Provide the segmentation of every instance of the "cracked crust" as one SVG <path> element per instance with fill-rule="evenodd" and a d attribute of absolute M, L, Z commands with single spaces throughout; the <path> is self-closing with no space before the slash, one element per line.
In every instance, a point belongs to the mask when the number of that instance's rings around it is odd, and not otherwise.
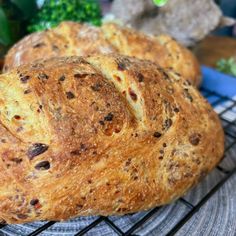
<path fill-rule="evenodd" d="M 133 56 L 142 59 L 150 60 L 165 68 L 172 68 L 197 87 L 201 81 L 201 76 L 199 64 L 193 54 L 170 37 L 166 35 L 162 35 L 155 37 L 146 35 L 130 28 L 120 26 L 116 24 L 110 23 L 103 24 L 101 28 L 70 22 L 63 22 L 57 27 L 53 29 L 38 33 L 34 33 L 26 37 L 12 47 L 6 56 L 5 61 L 4 70 L 7 71 L 17 66 L 28 63 L 38 59 L 45 59 L 56 56 L 83 56 L 97 54 L 101 54 L 118 53 L 129 56 Z"/>
<path fill-rule="evenodd" d="M 219 119 L 211 107 L 196 89 L 174 71 L 162 69 L 151 62 L 128 57 L 112 55 L 87 57 L 55 58 L 22 66 L 0 76 L 0 137 L 0 156 L 0 218 L 8 223 L 21 223 L 39 220 L 65 220 L 72 217 L 90 215 L 120 215 L 135 212 L 170 203 L 181 196 L 193 186 L 219 162 L 223 154 L 224 138 Z"/>

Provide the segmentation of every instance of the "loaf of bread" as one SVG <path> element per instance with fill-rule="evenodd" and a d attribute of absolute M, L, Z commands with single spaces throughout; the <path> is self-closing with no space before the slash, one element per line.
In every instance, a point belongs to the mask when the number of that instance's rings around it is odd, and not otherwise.
<path fill-rule="evenodd" d="M 34 33 L 24 38 L 11 49 L 6 56 L 4 70 L 6 71 L 14 67 L 40 59 L 44 59 L 56 56 L 84 56 L 94 54 L 120 53 L 124 55 L 138 57 L 136 58 L 150 60 L 157 63 L 162 67 L 167 68 L 172 68 L 193 84 L 197 86 L 200 84 L 201 78 L 200 69 L 195 57 L 190 51 L 179 44 L 167 35 L 163 35 L 156 37 L 146 35 L 128 28 L 111 23 L 103 24 L 101 28 L 70 22 L 63 22 L 57 27 L 53 29 L 38 33 Z"/>
<path fill-rule="evenodd" d="M 9 223 L 20 223 L 38 220 L 64 220 L 75 216 L 98 215 L 120 215 L 139 211 L 169 203 L 180 197 L 189 189 L 198 183 L 222 158 L 224 146 L 224 136 L 220 122 L 216 114 L 208 103 L 192 85 L 172 69 L 162 69 L 153 62 L 113 54 L 87 57 L 55 58 L 18 67 L 7 73 L 0 75 L 0 146 L 1 161 L 0 166 L 0 219 Z"/>

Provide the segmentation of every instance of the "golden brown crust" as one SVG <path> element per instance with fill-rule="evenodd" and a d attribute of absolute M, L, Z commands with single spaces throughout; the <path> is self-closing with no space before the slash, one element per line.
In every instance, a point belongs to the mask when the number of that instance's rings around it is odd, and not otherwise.
<path fill-rule="evenodd" d="M 111 55 L 83 58 L 57 58 L 22 66 L 0 76 L 0 132 L 1 140 L 0 156 L 0 219 L 10 223 L 20 223 L 38 220 L 61 220 L 83 215 L 109 215 L 130 213 L 169 203 L 182 195 L 193 186 L 218 163 L 223 154 L 224 145 L 222 128 L 216 114 L 195 88 L 172 70 L 165 70 L 150 62 L 127 57 Z"/>
<path fill-rule="evenodd" d="M 27 64 L 39 59 L 52 57 L 59 56 L 63 56 L 67 49 L 68 45 L 68 41 L 64 37 L 60 35 L 55 33 L 51 30 L 46 31 L 34 33 L 27 36 L 20 41 L 11 48 L 6 56 L 3 70 L 6 71 L 23 64 Z"/>
<path fill-rule="evenodd" d="M 163 62 L 163 64 L 166 63 L 166 65 L 172 65 L 173 69 L 177 72 L 181 74 L 186 79 L 190 81 L 191 81 L 191 83 L 197 87 L 200 86 L 201 80 L 201 73 L 199 64 L 196 58 L 188 49 L 184 47 L 179 44 L 169 36 L 167 35 L 161 35 L 155 38 L 164 46 L 167 51 L 169 56 L 167 57 L 166 62 Z"/>
<path fill-rule="evenodd" d="M 199 65 L 194 55 L 186 48 L 182 46 L 169 36 L 167 35 L 160 35 L 155 37 L 146 35 L 142 33 L 126 27 L 122 27 L 116 24 L 112 23 L 107 23 L 102 26 L 102 30 L 105 36 L 114 47 L 118 49 L 120 54 L 137 57 L 137 58 L 149 60 L 159 64 L 161 67 L 168 68 L 173 68 L 176 72 L 181 74 L 184 78 L 189 80 L 193 85 L 199 86 L 201 81 L 201 74 Z"/>
<path fill-rule="evenodd" d="M 64 22 L 54 29 L 39 33 L 35 33 L 26 37 L 14 46 L 8 53 L 5 59 L 5 71 L 22 64 L 29 63 L 38 59 L 44 59 L 55 56 L 83 56 L 95 54 L 99 54 L 118 53 L 143 59 L 150 60 L 157 63 L 164 68 L 172 67 L 178 73 L 179 73 L 195 85 L 199 85 L 201 80 L 201 73 L 196 59 L 190 51 L 179 44 L 171 38 L 169 36 L 163 35 L 156 37 L 151 37 L 126 27 L 122 27 L 116 24 L 110 23 L 104 24 L 100 29 L 92 26 L 84 25 L 72 22 Z"/>

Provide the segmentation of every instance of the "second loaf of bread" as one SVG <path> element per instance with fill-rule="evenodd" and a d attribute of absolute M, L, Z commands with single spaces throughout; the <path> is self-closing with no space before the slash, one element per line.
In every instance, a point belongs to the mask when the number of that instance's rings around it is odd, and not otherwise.
<path fill-rule="evenodd" d="M 186 79 L 196 86 L 200 84 L 201 78 L 200 69 L 196 59 L 193 54 L 170 37 L 166 35 L 161 35 L 156 37 L 147 35 L 129 28 L 110 23 L 103 24 L 101 27 L 96 27 L 70 22 L 63 22 L 57 27 L 53 29 L 37 33 L 34 33 L 26 37 L 19 42 L 10 50 L 6 56 L 4 70 L 6 71 L 12 68 L 20 65 L 29 63 L 38 59 L 44 59 L 56 56 L 84 56 L 94 54 L 118 53 L 129 56 L 133 56 L 142 59 L 150 60 L 157 63 L 164 68 L 172 68 Z"/>

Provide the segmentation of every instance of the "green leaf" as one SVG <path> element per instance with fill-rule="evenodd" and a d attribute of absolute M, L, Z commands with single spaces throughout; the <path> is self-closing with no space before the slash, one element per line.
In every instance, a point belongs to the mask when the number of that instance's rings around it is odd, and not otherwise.
<path fill-rule="evenodd" d="M 231 74 L 235 76 L 236 76 L 236 63 L 235 65 L 231 67 Z"/>
<path fill-rule="evenodd" d="M 0 8 L 0 43 L 4 45 L 5 46 L 6 46 L 10 44 L 11 44 L 11 35 L 8 21 L 6 16 L 5 13 L 1 7 Z"/>
<path fill-rule="evenodd" d="M 32 17 L 35 13 L 37 11 L 37 7 L 36 0 L 11 0 L 11 2 L 15 4 L 21 11 L 24 15 L 23 19 L 28 19 Z"/>
<path fill-rule="evenodd" d="M 236 76 L 236 62 L 234 58 L 229 58 L 227 59 L 221 59 L 217 61 L 216 66 L 217 70 L 221 71 L 221 72 L 235 76 Z"/>
<path fill-rule="evenodd" d="M 168 1 L 169 0 L 153 0 L 154 4 L 160 7 L 165 5 Z"/>

